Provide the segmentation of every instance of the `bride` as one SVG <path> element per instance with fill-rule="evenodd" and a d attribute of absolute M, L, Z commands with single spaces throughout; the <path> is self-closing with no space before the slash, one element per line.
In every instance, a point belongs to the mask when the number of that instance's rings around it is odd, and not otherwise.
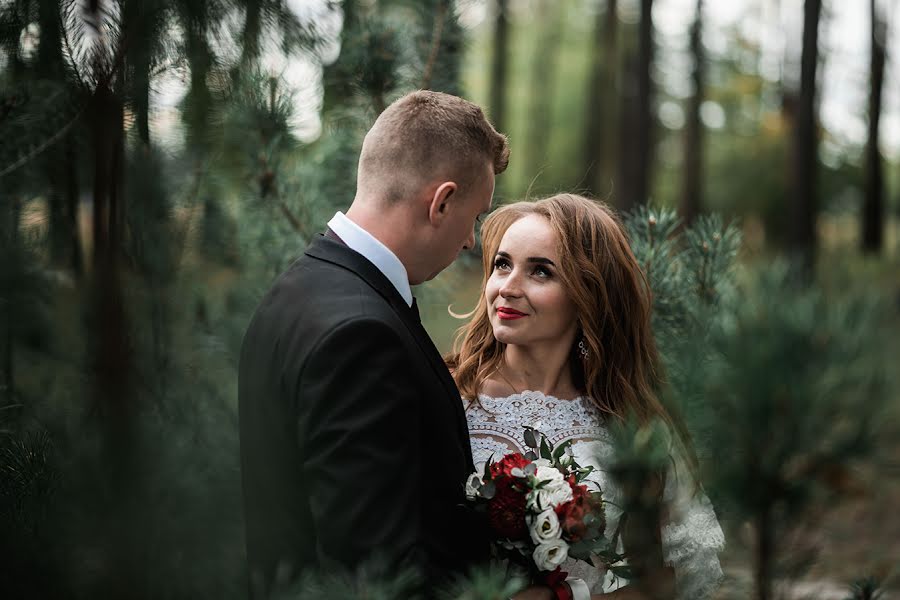
<path fill-rule="evenodd" d="M 696 459 L 683 423 L 656 396 L 665 383 L 651 329 L 651 292 L 620 223 L 609 209 L 597 202 L 572 194 L 561 194 L 534 202 L 518 202 L 495 211 L 483 225 L 484 292 L 470 322 L 460 330 L 455 349 L 448 361 L 465 402 L 475 464 L 482 466 L 492 454 L 495 460 L 507 453 L 527 451 L 522 429 L 527 425 L 542 431 L 554 445 L 570 440 L 578 464 L 596 467 L 590 478 L 603 490 L 607 521 L 606 536 L 615 531 L 622 514 L 622 493 L 605 470 L 615 458 L 608 426 L 630 414 L 645 422 L 659 418 L 674 434 L 672 465 L 660 486 L 664 508 L 656 532 L 658 561 L 644 561 L 645 573 L 667 597 L 695 600 L 711 597 L 722 576 L 718 555 L 724 545 L 724 537 L 711 504 L 696 482 Z M 608 598 L 644 598 L 638 587 L 584 562 L 570 559 L 562 568 L 569 573 L 569 584 L 576 597 Z M 628 534 L 618 538 L 619 550 L 628 553 Z"/>

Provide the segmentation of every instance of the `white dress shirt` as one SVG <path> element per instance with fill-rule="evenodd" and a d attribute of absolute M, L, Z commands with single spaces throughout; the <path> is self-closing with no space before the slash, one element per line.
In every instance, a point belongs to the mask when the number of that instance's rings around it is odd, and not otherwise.
<path fill-rule="evenodd" d="M 406 269 L 397 256 L 387 247 L 364 229 L 355 223 L 339 210 L 328 223 L 328 227 L 351 249 L 359 253 L 368 260 L 391 282 L 408 306 L 412 306 L 413 297 Z"/>

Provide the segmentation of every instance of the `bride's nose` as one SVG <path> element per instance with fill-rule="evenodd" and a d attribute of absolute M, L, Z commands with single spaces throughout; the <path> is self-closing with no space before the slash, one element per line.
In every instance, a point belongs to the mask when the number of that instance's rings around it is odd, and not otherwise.
<path fill-rule="evenodd" d="M 515 271 L 511 273 L 504 279 L 503 284 L 500 288 L 499 293 L 502 298 L 514 297 L 518 297 L 522 295 L 520 282 L 518 274 Z"/>

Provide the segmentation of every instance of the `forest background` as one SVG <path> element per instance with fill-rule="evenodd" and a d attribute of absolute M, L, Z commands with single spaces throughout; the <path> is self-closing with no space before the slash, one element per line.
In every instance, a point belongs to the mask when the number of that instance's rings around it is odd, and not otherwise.
<path fill-rule="evenodd" d="M 718 597 L 875 597 L 877 587 L 896 594 L 900 525 L 892 508 L 900 498 L 896 359 L 900 329 L 900 66 L 891 54 L 900 42 L 895 3 L 886 1 L 750 0 L 725 4 L 712 0 L 321 0 L 0 0 L 0 566 L 0 589 L 10 597 L 242 597 L 246 588 L 237 437 L 236 376 L 241 337 L 259 297 L 336 211 L 350 206 L 361 138 L 380 110 L 401 94 L 420 87 L 456 93 L 479 103 L 512 144 L 511 169 L 499 178 L 495 204 L 567 190 L 593 195 L 620 209 L 656 293 L 654 323 L 672 383 L 700 451 L 707 487 L 727 529 L 726 578 Z M 416 292 L 427 328 L 442 350 L 449 350 L 459 314 L 474 308 L 480 284 L 480 262 L 474 253 Z"/>

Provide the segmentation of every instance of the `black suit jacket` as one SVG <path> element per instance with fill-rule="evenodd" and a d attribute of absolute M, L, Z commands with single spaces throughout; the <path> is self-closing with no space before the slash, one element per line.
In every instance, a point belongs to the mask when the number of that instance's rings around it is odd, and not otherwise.
<path fill-rule="evenodd" d="M 418 319 L 386 277 L 370 261 L 338 241 L 319 236 L 263 297 L 244 337 L 239 368 L 240 443 L 248 555 L 252 595 L 266 595 L 274 580 L 291 579 L 307 568 L 353 567 L 374 557 L 394 567 L 411 565 L 422 570 L 431 586 L 486 557 L 487 545 L 469 512 L 463 509 L 465 479 L 474 471 L 467 428 L 459 393 L 439 354 Z"/>

